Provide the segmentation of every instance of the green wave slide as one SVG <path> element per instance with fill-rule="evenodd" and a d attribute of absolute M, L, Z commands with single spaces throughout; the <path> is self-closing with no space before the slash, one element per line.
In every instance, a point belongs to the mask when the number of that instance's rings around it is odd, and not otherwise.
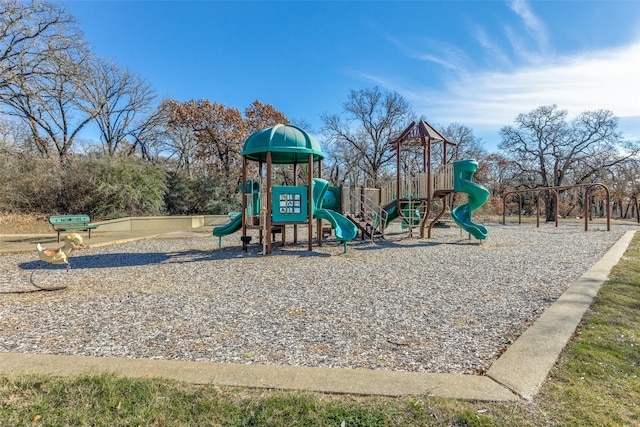
<path fill-rule="evenodd" d="M 480 224 L 477 224 L 472 221 L 472 213 L 485 204 L 489 197 L 490 193 L 486 188 L 472 181 L 473 175 L 479 166 L 477 160 L 462 160 L 453 163 L 454 177 L 454 191 L 468 194 L 468 203 L 463 204 L 453 209 L 451 213 L 452 217 L 456 224 L 479 240 L 483 240 L 487 238 L 488 234 L 487 228 Z"/>
<path fill-rule="evenodd" d="M 358 229 L 349 219 L 338 213 L 328 209 L 320 208 L 315 210 L 313 218 L 326 220 L 333 226 L 336 238 L 341 241 L 349 241 L 353 239 L 357 236 Z"/>
<path fill-rule="evenodd" d="M 318 178 L 314 178 L 313 183 L 313 195 L 314 203 L 316 207 L 312 216 L 316 219 L 323 219 L 329 222 L 334 230 L 336 238 L 343 242 L 349 241 L 355 238 L 358 232 L 356 225 L 347 218 L 335 211 L 322 208 L 323 200 L 329 186 L 329 182 L 323 179 Z"/>
<path fill-rule="evenodd" d="M 230 234 L 234 233 L 242 227 L 242 216 L 243 215 L 239 214 L 232 218 L 230 222 L 224 225 L 213 228 L 213 235 L 217 237 L 221 237 Z"/>

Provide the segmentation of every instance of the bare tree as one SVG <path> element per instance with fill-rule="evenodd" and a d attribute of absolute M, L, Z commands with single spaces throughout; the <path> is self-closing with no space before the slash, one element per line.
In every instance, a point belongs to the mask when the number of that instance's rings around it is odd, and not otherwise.
<path fill-rule="evenodd" d="M 51 74 L 50 58 L 56 56 L 81 42 L 81 38 L 78 32 L 69 30 L 74 26 L 73 18 L 64 11 L 60 5 L 48 3 L 40 0 L 23 1 L 15 0 L 1 0 L 0 5 L 0 100 L 7 95 L 11 97 L 14 91 L 10 89 L 12 85 L 21 84 L 25 79 Z"/>
<path fill-rule="evenodd" d="M 61 160 L 65 159 L 77 135 L 95 116 L 96 112 L 87 101 L 86 76 L 90 74 L 89 54 L 72 22 L 61 8 L 37 1 L 25 4 L 10 1 L 2 4 L 9 13 L 3 16 L 4 33 L 0 36 L 3 41 L 2 78 L 0 85 L 0 101 L 7 106 L 7 113 L 19 118 L 29 127 L 35 145 L 42 155 L 49 157 L 54 151 Z"/>
<path fill-rule="evenodd" d="M 413 114 L 409 105 L 403 97 L 396 92 L 383 92 L 377 86 L 371 89 L 351 90 L 347 100 L 343 105 L 343 117 L 337 114 L 324 113 L 321 117 L 323 124 L 322 132 L 330 146 L 329 151 L 334 157 L 334 169 L 355 161 L 360 172 L 367 178 L 371 180 L 373 185 L 378 185 L 385 167 L 395 155 L 387 142 L 404 129 L 410 120 Z"/>
<path fill-rule="evenodd" d="M 533 187 L 547 187 L 574 184 L 588 183 L 609 168 L 634 158 L 640 151 L 637 143 L 625 143 L 617 129 L 617 119 L 610 110 L 585 111 L 572 121 L 567 121 L 567 111 L 558 109 L 556 105 L 539 107 L 528 113 L 518 115 L 515 120 L 516 126 L 504 126 L 501 131 L 502 141 L 499 147 L 505 155 L 519 171 L 517 178 L 521 184 Z M 546 202 L 548 221 L 554 220 L 553 198 Z"/>
<path fill-rule="evenodd" d="M 349 147 L 343 144 L 331 144 L 326 151 L 328 156 L 325 168 L 328 170 L 329 177 L 333 183 L 340 185 L 348 183 L 356 185 L 360 184 L 364 184 L 364 174 L 360 167 L 361 157 L 349 149 Z"/>
<path fill-rule="evenodd" d="M 476 174 L 480 176 L 478 179 L 480 182 L 484 183 L 494 196 L 503 194 L 507 189 L 507 183 L 513 182 L 514 178 L 519 172 L 515 169 L 512 162 L 500 154 L 492 153 L 485 157 L 482 163 L 480 163 L 478 170 Z"/>
<path fill-rule="evenodd" d="M 454 147 L 450 147 L 447 152 L 447 162 L 451 162 L 455 160 L 468 159 L 474 159 L 481 162 L 488 154 L 482 144 L 481 139 L 475 136 L 472 128 L 459 123 L 451 123 L 440 132 L 449 140 L 457 145 Z M 435 150 L 441 149 L 442 145 L 438 144 L 434 146 Z"/>
<path fill-rule="evenodd" d="M 28 144 L 29 140 L 29 132 L 22 122 L 14 120 L 2 120 L 0 123 L 0 153 L 6 153 L 29 152 L 30 148 Z"/>
<path fill-rule="evenodd" d="M 93 110 L 97 112 L 95 116 L 95 121 L 100 132 L 100 139 L 106 154 L 113 157 L 123 145 L 128 146 L 130 152 L 136 145 L 126 139 L 140 136 L 142 130 L 149 128 L 149 118 L 155 94 L 151 88 L 142 78 L 128 70 L 121 68 L 113 62 L 108 62 L 100 58 L 95 58 L 92 62 L 92 71 L 86 84 L 89 101 Z"/>
<path fill-rule="evenodd" d="M 137 122 L 129 133 L 130 143 L 126 154 L 131 155 L 138 152 L 144 160 L 156 162 L 160 161 L 165 144 L 167 133 L 165 117 L 162 111 L 157 109 Z"/>
<path fill-rule="evenodd" d="M 27 79 L 12 87 L 12 95 L 4 100 L 5 105 L 9 106 L 8 113 L 19 118 L 29 125 L 34 141 L 39 151 L 46 157 L 50 157 L 52 148 L 60 160 L 64 160 L 68 154 L 77 135 L 96 115 L 98 110 L 94 109 L 87 99 L 85 80 L 90 71 L 88 64 L 89 53 L 83 49 L 73 50 L 69 49 L 60 55 L 50 58 L 51 73 L 45 76 Z"/>
<path fill-rule="evenodd" d="M 180 103 L 173 100 L 167 99 L 162 102 L 158 108 L 158 114 L 164 127 L 162 148 L 175 163 L 176 170 L 184 170 L 191 179 L 197 170 L 196 165 L 198 161 L 197 152 L 198 147 L 196 137 L 191 126 L 180 118 L 177 109 Z"/>

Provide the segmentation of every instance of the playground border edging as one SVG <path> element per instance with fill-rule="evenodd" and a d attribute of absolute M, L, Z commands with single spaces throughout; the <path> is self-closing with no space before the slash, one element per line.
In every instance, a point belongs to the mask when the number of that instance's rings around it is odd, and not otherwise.
<path fill-rule="evenodd" d="M 467 375 L 400 372 L 359 369 L 242 364 L 113 358 L 103 358 L 84 356 L 70 356 L 0 353 L 0 369 L 3 373 L 14 372 L 25 372 L 61 376 L 103 372 L 110 372 L 123 376 L 145 378 L 159 377 L 199 384 L 213 384 L 244 387 L 289 390 L 301 390 L 325 393 L 392 396 L 429 395 L 470 400 L 510 401 L 518 399 L 515 395 L 488 377 Z"/>
<path fill-rule="evenodd" d="M 557 360 L 560 353 L 574 333 L 584 314 L 588 309 L 603 283 L 607 280 L 610 272 L 624 254 L 636 231 L 627 231 L 609 250 L 603 257 L 578 279 L 546 310 L 542 314 L 534 324 L 526 330 L 488 370 L 487 376 L 508 388 L 524 399 L 530 400 L 534 397 Z"/>

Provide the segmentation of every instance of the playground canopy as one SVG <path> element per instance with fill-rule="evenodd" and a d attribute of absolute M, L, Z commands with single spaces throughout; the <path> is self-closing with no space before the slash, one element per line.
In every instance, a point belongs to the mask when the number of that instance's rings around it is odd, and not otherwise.
<path fill-rule="evenodd" d="M 253 134 L 246 140 L 241 155 L 251 161 L 263 162 L 267 162 L 267 152 L 271 152 L 271 162 L 274 164 L 284 164 L 309 163 L 309 154 L 313 154 L 313 163 L 325 158 L 316 139 L 305 131 L 295 126 L 291 125 L 278 124 L 276 125 L 259 131 Z"/>
<path fill-rule="evenodd" d="M 305 131 L 293 125 L 278 124 L 256 132 L 247 139 L 241 152 L 243 164 L 242 169 L 242 182 L 247 183 L 248 161 L 259 162 L 260 187 L 263 191 L 260 197 L 262 205 L 260 209 L 265 211 L 267 215 L 247 215 L 249 200 L 253 195 L 248 192 L 248 186 L 243 190 L 242 227 L 243 235 L 241 239 L 245 250 L 250 237 L 246 236 L 248 228 L 260 229 L 260 241 L 265 233 L 266 241 L 265 254 L 271 253 L 271 237 L 276 233 L 281 233 L 284 242 L 286 224 L 294 224 L 294 242 L 297 238 L 297 224 L 305 222 L 308 226 L 308 247 L 312 250 L 314 213 L 313 199 L 314 165 L 318 164 L 318 177 L 321 178 L 323 154 L 316 139 Z M 274 210 L 274 187 L 272 182 L 273 164 L 292 164 L 293 168 L 294 187 L 298 187 L 298 175 L 297 170 L 298 164 L 309 164 L 307 171 L 307 185 L 304 193 L 297 190 L 297 197 L 300 197 L 300 215 L 304 214 L 307 220 L 303 222 L 298 218 L 292 217 L 285 221 L 279 220 L 275 224 L 272 217 Z M 283 194 L 279 188 L 276 192 L 276 206 L 279 214 L 280 197 L 296 197 L 292 192 Z M 321 246 L 322 238 L 321 220 L 317 219 L 318 236 L 317 241 Z M 263 163 L 266 167 L 266 183 L 262 185 L 262 169 Z M 306 194 L 306 206 L 302 205 L 303 198 Z"/>
<path fill-rule="evenodd" d="M 401 144 L 407 146 L 423 146 L 437 142 L 442 142 L 446 151 L 446 145 L 456 146 L 456 144 L 448 140 L 439 132 L 424 120 L 420 120 L 418 123 L 412 122 L 396 139 L 389 141 L 389 145 L 393 145 L 393 149 L 397 149 L 398 145 Z"/>

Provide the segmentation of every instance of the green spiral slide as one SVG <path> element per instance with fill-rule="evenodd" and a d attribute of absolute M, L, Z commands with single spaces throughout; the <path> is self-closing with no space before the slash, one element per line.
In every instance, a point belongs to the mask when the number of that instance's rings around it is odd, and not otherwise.
<path fill-rule="evenodd" d="M 315 209 L 314 207 L 313 217 L 317 219 L 323 219 L 329 222 L 334 230 L 336 238 L 343 242 L 349 241 L 353 239 L 357 236 L 358 230 L 355 224 L 341 214 L 330 209 L 323 208 L 323 203 L 329 184 L 325 179 L 315 178 L 313 180 L 313 190 L 312 188 Z"/>
<path fill-rule="evenodd" d="M 490 194 L 488 190 L 482 186 L 472 181 L 473 176 L 478 167 L 478 162 L 475 160 L 462 160 L 453 163 L 454 177 L 454 191 L 468 194 L 468 203 L 463 204 L 453 209 L 451 213 L 452 217 L 456 224 L 479 240 L 483 240 L 487 238 L 488 234 L 487 228 L 472 221 L 472 213 L 485 204 L 488 199 Z"/>

